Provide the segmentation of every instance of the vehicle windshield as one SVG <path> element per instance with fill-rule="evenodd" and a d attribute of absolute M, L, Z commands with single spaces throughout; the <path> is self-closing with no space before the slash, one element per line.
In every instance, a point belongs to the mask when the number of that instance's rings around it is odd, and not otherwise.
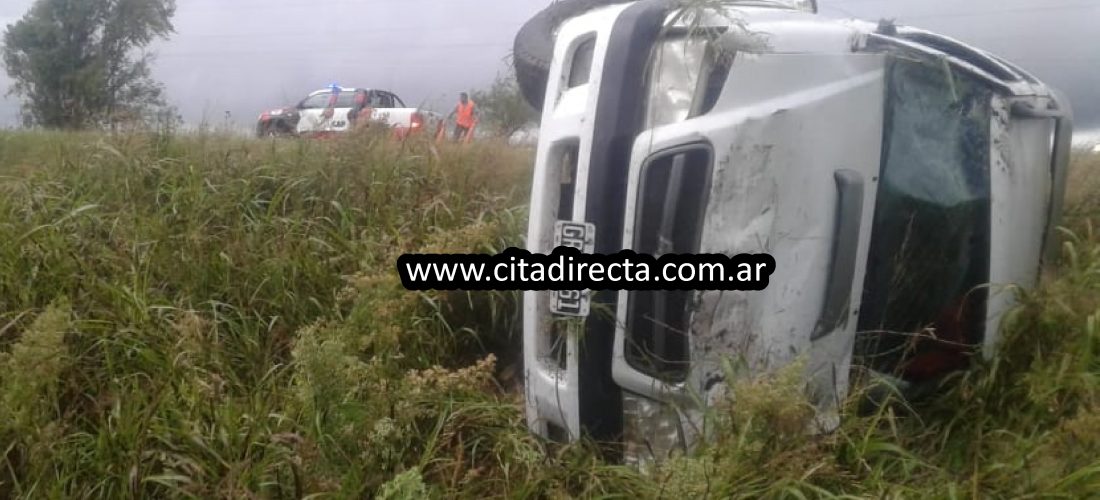
<path fill-rule="evenodd" d="M 304 100 L 302 104 L 302 109 L 316 109 L 328 107 L 332 93 L 327 92 L 313 95 Z M 341 108 L 349 108 L 354 107 L 356 91 L 345 90 L 340 92 L 338 96 L 334 107 Z"/>

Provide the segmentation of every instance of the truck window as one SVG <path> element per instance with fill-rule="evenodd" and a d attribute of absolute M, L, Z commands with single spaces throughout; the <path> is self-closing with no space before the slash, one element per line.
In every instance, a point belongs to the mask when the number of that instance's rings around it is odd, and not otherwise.
<path fill-rule="evenodd" d="M 303 109 L 320 109 L 327 108 L 332 96 L 331 92 L 326 92 L 309 96 L 302 104 Z M 355 92 L 351 91 L 344 91 L 339 93 L 334 107 L 339 108 L 349 108 L 354 106 L 355 96 Z"/>
<path fill-rule="evenodd" d="M 344 91 L 339 93 L 334 107 L 339 108 L 350 108 L 355 106 L 355 97 L 356 93 L 352 91 Z"/>
<path fill-rule="evenodd" d="M 981 82 L 959 71 L 950 71 L 939 64 L 892 58 L 888 66 L 883 162 L 858 330 L 860 334 L 857 352 L 876 371 L 904 376 L 911 380 L 934 377 L 964 365 L 968 355 L 963 345 L 980 343 L 984 327 L 987 290 L 981 287 L 989 281 L 990 153 L 991 91 Z M 934 334 L 938 340 L 916 340 L 923 334 Z"/>
<path fill-rule="evenodd" d="M 301 107 L 304 109 L 319 109 L 326 108 L 330 99 L 331 95 L 330 93 L 322 93 L 310 96 L 303 101 Z"/>
<path fill-rule="evenodd" d="M 376 92 L 374 95 L 373 102 L 375 107 L 380 108 L 387 109 L 395 107 L 393 101 L 392 97 L 388 94 L 383 92 Z"/>
<path fill-rule="evenodd" d="M 733 54 L 721 54 L 704 35 L 689 36 L 681 34 L 669 36 L 659 43 L 652 58 L 648 86 L 646 109 L 646 129 L 683 121 L 707 113 L 716 103 L 730 70 Z"/>
<path fill-rule="evenodd" d="M 593 58 L 596 41 L 596 37 L 592 35 L 575 47 L 571 60 L 567 83 L 567 88 L 572 88 L 589 83 L 592 68 Z"/>

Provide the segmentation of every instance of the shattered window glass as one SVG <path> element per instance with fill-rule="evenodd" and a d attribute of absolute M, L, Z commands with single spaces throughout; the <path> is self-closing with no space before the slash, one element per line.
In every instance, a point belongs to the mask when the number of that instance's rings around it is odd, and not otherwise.
<path fill-rule="evenodd" d="M 910 380 L 932 378 L 965 365 L 968 356 L 964 345 L 979 343 L 984 325 L 986 290 L 982 287 L 989 278 L 990 156 L 991 91 L 980 81 L 940 64 L 895 58 L 889 65 L 883 161 L 860 323 L 860 352 L 875 371 L 902 376 Z"/>
<path fill-rule="evenodd" d="M 704 68 L 704 60 L 707 50 L 707 41 L 696 37 L 678 37 L 665 40 L 659 44 L 653 57 L 646 116 L 647 120 L 646 129 L 682 121 L 688 118 L 691 111 L 699 80 Z"/>
<path fill-rule="evenodd" d="M 723 87 L 734 55 L 723 53 L 714 47 L 712 42 L 704 35 L 694 36 L 672 36 L 659 43 L 651 60 L 647 100 L 645 129 L 652 128 L 683 121 L 691 117 L 703 114 L 714 106 Z"/>

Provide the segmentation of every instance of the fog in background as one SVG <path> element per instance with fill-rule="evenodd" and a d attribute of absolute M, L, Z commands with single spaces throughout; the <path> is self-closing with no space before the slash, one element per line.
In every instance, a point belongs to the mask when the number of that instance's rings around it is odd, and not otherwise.
<path fill-rule="evenodd" d="M 176 35 L 151 47 L 158 55 L 153 75 L 166 85 L 168 101 L 178 107 L 187 123 L 251 127 L 261 110 L 295 102 L 310 91 L 332 84 L 390 89 L 411 105 L 424 105 L 440 110 L 450 107 L 458 92 L 487 86 L 504 67 L 515 32 L 529 17 L 548 4 L 548 0 L 338 0 L 309 2 L 302 0 L 177 0 Z M 1100 130 L 1100 0 L 818 0 L 823 15 L 872 19 L 888 18 L 951 36 L 988 50 L 1014 62 L 1070 96 L 1080 129 Z M 25 13 L 34 0 L 3 0 L 0 4 L 0 27 L 16 21 Z M 0 126 L 15 126 L 18 107 L 15 97 L 0 98 Z M 0 90 L 10 86 L 7 76 L 0 73 Z"/>

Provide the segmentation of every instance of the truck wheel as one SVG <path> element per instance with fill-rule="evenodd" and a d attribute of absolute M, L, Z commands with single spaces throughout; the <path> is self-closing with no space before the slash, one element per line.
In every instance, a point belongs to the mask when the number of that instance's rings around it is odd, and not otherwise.
<path fill-rule="evenodd" d="M 515 37 L 513 55 L 517 81 L 526 101 L 537 110 L 542 110 L 555 43 L 555 31 L 560 23 L 570 18 L 595 8 L 619 3 L 623 0 L 561 0 L 554 3 L 530 19 L 520 30 Z"/>
<path fill-rule="evenodd" d="M 275 121 L 259 125 L 257 131 L 257 136 L 263 138 L 275 138 L 293 135 L 290 126 L 286 123 L 282 121 Z"/>

